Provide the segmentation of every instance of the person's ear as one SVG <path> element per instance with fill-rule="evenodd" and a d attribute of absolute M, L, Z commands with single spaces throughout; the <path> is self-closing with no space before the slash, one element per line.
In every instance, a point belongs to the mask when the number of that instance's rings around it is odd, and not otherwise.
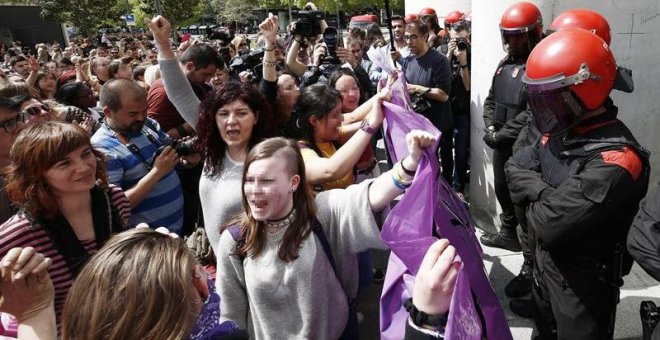
<path fill-rule="evenodd" d="M 310 125 L 314 128 L 315 131 L 318 126 L 319 122 L 319 120 L 316 116 L 312 115 L 313 116 L 308 117 L 308 121 Z"/>
<path fill-rule="evenodd" d="M 112 119 L 112 112 L 109 107 L 109 105 L 108 107 L 107 105 L 103 107 L 104 116 L 109 118 Z"/>
<path fill-rule="evenodd" d="M 294 192 L 297 190 L 300 184 L 301 179 L 300 175 L 296 174 L 297 175 L 293 175 L 291 179 L 291 191 Z"/>
<path fill-rule="evenodd" d="M 193 271 L 193 275 L 192 282 L 193 280 L 193 285 L 201 298 L 202 302 L 206 301 L 209 295 L 209 291 L 207 278 L 203 268 L 200 264 L 195 264 Z"/>
<path fill-rule="evenodd" d="M 195 70 L 196 69 L 194 63 L 191 61 L 190 61 L 186 63 L 185 64 L 186 71 L 190 72 Z"/>

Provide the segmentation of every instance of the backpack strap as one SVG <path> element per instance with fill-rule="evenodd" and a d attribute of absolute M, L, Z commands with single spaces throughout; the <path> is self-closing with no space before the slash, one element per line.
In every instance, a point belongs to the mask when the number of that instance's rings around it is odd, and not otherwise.
<path fill-rule="evenodd" d="M 316 217 L 312 224 L 312 230 L 320 242 L 327 258 L 330 263 L 337 278 L 339 281 L 339 276 L 337 270 L 336 265 L 330 246 L 329 242 L 324 232 L 320 223 Z"/>

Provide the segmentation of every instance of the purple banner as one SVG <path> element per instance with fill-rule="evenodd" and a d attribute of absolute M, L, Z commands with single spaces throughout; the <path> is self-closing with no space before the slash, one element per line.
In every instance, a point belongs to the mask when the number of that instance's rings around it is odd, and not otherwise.
<path fill-rule="evenodd" d="M 433 229 L 455 247 L 463 263 L 460 270 L 451 304 L 445 338 L 479 340 L 483 338 L 507 340 L 512 338 L 505 316 L 489 281 L 482 259 L 482 249 L 475 235 L 474 223 L 466 207 L 455 194 L 452 188 L 438 173 L 440 166 L 435 152 L 437 145 L 426 149 L 413 183 L 385 221 L 381 234 L 382 239 L 392 250 L 381 297 L 381 339 L 403 339 L 408 315 L 402 305 L 404 300 L 411 296 L 415 275 L 428 248 L 437 239 L 433 235 Z M 410 130 L 419 129 L 427 131 L 439 138 L 440 132 L 425 117 L 408 110 L 405 80 L 400 77 L 393 86 L 393 101 L 383 103 L 384 116 L 385 144 L 394 163 L 408 155 L 405 137 Z M 484 320 L 483 325 L 476 309 L 481 310 Z"/>

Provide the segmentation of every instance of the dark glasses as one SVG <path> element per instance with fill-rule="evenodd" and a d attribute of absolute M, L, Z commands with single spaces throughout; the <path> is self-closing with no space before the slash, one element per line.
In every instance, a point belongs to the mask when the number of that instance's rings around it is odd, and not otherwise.
<path fill-rule="evenodd" d="M 43 112 L 49 112 L 50 109 L 48 105 L 44 104 L 40 104 L 35 106 L 29 107 L 22 111 L 20 114 L 32 116 L 36 116 L 39 115 Z"/>

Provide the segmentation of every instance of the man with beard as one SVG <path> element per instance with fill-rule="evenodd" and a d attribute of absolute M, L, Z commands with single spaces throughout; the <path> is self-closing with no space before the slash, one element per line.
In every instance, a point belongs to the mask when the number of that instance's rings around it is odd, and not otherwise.
<path fill-rule="evenodd" d="M 130 201 L 131 207 L 130 227 L 142 222 L 154 227 L 166 226 L 171 232 L 180 233 L 182 229 L 183 209 L 183 199 L 181 185 L 174 168 L 179 163 L 180 158 L 174 149 L 167 145 L 170 137 L 163 132 L 157 122 L 147 117 L 147 97 L 143 89 L 135 81 L 124 79 L 113 79 L 105 84 L 100 91 L 100 100 L 105 116 L 104 122 L 91 139 L 93 146 L 103 152 L 107 158 L 109 182 L 121 187 Z M 163 150 L 158 154 L 159 149 Z"/>

